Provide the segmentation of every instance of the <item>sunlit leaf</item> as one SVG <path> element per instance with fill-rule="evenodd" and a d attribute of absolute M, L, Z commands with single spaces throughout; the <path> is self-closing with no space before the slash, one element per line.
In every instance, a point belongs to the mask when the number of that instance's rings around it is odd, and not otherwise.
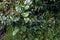
<path fill-rule="evenodd" d="M 30 19 L 28 18 L 24 18 L 26 24 Z"/>
<path fill-rule="evenodd" d="M 20 14 L 24 17 L 28 17 L 30 12 L 26 12 L 24 13 Z"/>
<path fill-rule="evenodd" d="M 19 28 L 15 27 L 15 28 L 13 32 L 13 36 L 16 35 L 16 34 L 19 30 Z"/>
<path fill-rule="evenodd" d="M 25 7 L 25 9 L 26 11 L 29 7 L 27 4 Z"/>
<path fill-rule="evenodd" d="M 36 40 L 38 40 L 38 38 L 33 39 Z"/>

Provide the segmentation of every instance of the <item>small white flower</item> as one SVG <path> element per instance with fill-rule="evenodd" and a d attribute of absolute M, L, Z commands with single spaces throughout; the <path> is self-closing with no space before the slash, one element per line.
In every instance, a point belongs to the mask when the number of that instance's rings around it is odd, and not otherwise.
<path fill-rule="evenodd" d="M 23 3 L 26 4 L 30 5 L 32 2 L 31 0 L 27 0 Z"/>
<path fill-rule="evenodd" d="M 21 7 L 17 6 L 15 8 L 17 12 L 21 12 Z"/>

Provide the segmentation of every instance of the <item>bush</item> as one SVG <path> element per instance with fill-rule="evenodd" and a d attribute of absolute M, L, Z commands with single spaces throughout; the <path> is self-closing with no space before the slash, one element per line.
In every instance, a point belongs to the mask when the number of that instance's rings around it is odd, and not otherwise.
<path fill-rule="evenodd" d="M 60 2 L 59 0 L 0 0 L 0 36 L 1 34 L 0 39 L 3 40 L 59 40 L 60 38 L 60 11 L 59 13 L 60 9 L 60 4 L 59 6 Z"/>

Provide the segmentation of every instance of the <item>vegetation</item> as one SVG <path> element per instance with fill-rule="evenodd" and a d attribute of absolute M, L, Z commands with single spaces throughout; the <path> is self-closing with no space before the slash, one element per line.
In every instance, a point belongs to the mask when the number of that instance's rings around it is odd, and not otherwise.
<path fill-rule="evenodd" d="M 0 40 L 60 40 L 60 0 L 0 0 Z"/>

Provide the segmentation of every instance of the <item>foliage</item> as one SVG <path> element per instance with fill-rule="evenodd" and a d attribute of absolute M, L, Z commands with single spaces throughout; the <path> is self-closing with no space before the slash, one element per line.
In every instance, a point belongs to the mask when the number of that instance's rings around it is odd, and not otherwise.
<path fill-rule="evenodd" d="M 0 35 L 3 34 L 1 35 L 5 34 L 4 35 L 3 37 L 2 35 L 0 39 L 3 40 L 60 40 L 60 4 L 59 6 L 60 2 L 59 0 L 0 0 L 0 28 L 1 32 L 0 30 Z"/>

